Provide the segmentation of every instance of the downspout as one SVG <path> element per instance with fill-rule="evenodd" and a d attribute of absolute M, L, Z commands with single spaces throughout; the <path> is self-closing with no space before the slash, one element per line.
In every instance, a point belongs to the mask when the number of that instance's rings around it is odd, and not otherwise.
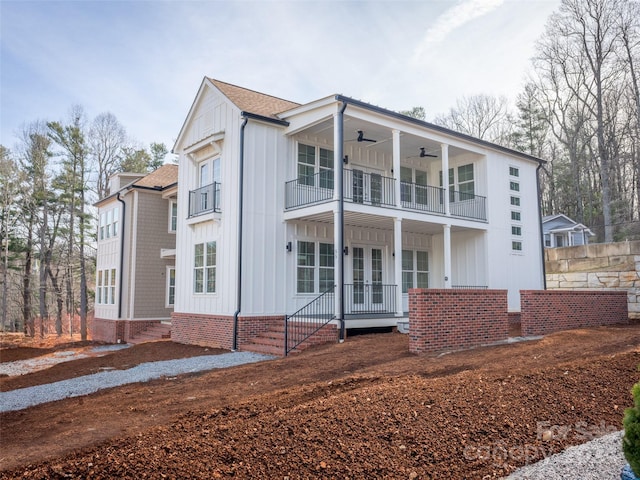
<path fill-rule="evenodd" d="M 242 276 L 242 254 L 243 214 L 243 180 L 244 158 L 244 133 L 248 118 L 244 115 L 240 130 L 239 163 L 239 181 L 238 204 L 238 212 L 237 247 L 237 295 L 236 310 L 234 314 L 233 325 L 233 337 L 232 350 L 236 352 L 238 345 L 238 317 L 241 310 Z"/>
<path fill-rule="evenodd" d="M 120 258 L 119 279 L 118 308 L 117 319 L 120 320 L 121 318 L 122 303 L 123 293 L 123 279 L 124 257 L 125 226 L 126 212 L 126 203 L 122 200 L 120 196 L 120 192 L 117 192 L 117 199 L 122 205 L 122 218 L 120 232 L 121 237 L 120 246 Z"/>
<path fill-rule="evenodd" d="M 542 162 L 539 162 L 536 171 L 537 202 L 538 209 L 539 223 L 539 229 L 541 254 L 542 269 L 543 285 L 543 289 L 546 290 L 547 288 L 546 276 L 545 259 L 545 250 L 543 229 L 542 220 L 541 192 L 540 187 L 540 171 L 542 167 Z"/>
<path fill-rule="evenodd" d="M 339 298 L 340 326 L 339 341 L 344 343 L 345 337 L 345 330 L 344 277 L 345 279 L 344 271 L 345 263 L 344 259 L 345 255 L 344 246 L 344 154 L 343 150 L 344 134 L 344 112 L 347 107 L 347 103 L 343 102 L 342 108 L 340 110 L 336 119 L 338 123 L 337 133 L 338 137 L 337 141 L 338 151 L 336 156 L 340 165 L 338 172 L 338 187 L 339 197 L 338 209 L 340 225 L 339 224 L 340 232 L 338 250 L 340 253 L 340 274 L 339 283 L 340 293 Z"/>

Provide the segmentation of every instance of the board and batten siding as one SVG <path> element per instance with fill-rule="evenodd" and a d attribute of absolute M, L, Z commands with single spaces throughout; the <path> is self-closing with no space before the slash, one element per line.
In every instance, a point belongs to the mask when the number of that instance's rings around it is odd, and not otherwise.
<path fill-rule="evenodd" d="M 496 152 L 491 152 L 488 164 L 488 177 L 490 182 L 491 194 L 487 200 L 489 225 L 488 234 L 488 267 L 490 288 L 508 289 L 509 310 L 520 310 L 520 290 L 543 289 L 543 280 L 541 272 L 542 258 L 541 241 L 539 227 L 538 204 L 536 177 L 536 163 Z M 522 220 L 519 224 L 522 228 L 522 252 L 512 252 L 512 237 L 511 227 L 518 223 L 511 220 L 511 211 L 515 209 L 520 211 Z M 512 207 L 510 200 L 511 194 L 521 197 L 521 204 L 519 208 Z M 518 167 L 520 176 L 516 179 L 509 176 L 509 166 Z M 512 192 L 509 185 L 511 180 L 519 180 L 520 192 Z"/>

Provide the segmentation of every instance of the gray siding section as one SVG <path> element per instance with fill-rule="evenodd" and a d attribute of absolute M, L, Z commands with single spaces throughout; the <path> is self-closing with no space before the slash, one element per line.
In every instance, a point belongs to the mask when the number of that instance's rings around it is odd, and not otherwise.
<path fill-rule="evenodd" d="M 134 319 L 149 318 L 169 318 L 173 309 L 165 307 L 166 301 L 167 266 L 173 266 L 175 262 L 173 259 L 164 259 L 159 256 L 162 248 L 168 249 L 175 248 L 175 234 L 168 232 L 169 200 L 163 199 L 159 193 L 139 191 L 137 223 L 135 282 Z"/>

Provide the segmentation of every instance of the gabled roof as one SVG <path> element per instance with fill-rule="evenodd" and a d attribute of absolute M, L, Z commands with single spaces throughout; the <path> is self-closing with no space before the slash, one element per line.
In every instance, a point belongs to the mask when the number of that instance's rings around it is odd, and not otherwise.
<path fill-rule="evenodd" d="M 136 187 L 163 189 L 173 185 L 178 182 L 178 165 L 172 164 L 165 164 L 132 184 L 131 186 Z"/>
<path fill-rule="evenodd" d="M 164 164 L 154 171 L 137 180 L 122 186 L 119 190 L 114 191 L 107 196 L 97 201 L 93 206 L 98 206 L 115 197 L 120 193 L 125 194 L 132 189 L 151 190 L 161 192 L 177 185 L 178 179 L 178 165 L 172 164 Z"/>
<path fill-rule="evenodd" d="M 242 111 L 247 112 L 274 119 L 278 119 L 277 114 L 299 106 L 301 104 L 251 90 L 207 77 L 228 99 Z"/>

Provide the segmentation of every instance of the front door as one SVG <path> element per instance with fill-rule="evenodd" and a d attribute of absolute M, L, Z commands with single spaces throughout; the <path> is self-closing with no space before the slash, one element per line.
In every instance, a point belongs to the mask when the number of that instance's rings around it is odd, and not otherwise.
<path fill-rule="evenodd" d="M 351 298 L 353 312 L 373 312 L 383 310 L 383 252 L 382 248 L 367 246 L 353 246 L 352 262 L 353 288 Z"/>

